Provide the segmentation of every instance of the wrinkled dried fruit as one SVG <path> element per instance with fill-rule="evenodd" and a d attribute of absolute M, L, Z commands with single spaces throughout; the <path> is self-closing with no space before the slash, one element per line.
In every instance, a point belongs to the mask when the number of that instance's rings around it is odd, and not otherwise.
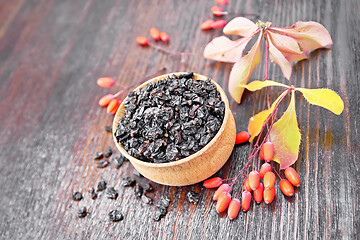
<path fill-rule="evenodd" d="M 136 182 L 133 178 L 129 177 L 125 177 L 127 178 L 123 178 L 122 186 L 123 185 L 125 187 L 130 187 L 134 185 L 135 185 Z"/>
<path fill-rule="evenodd" d="M 98 160 L 102 158 L 103 158 L 103 153 L 101 152 L 96 152 L 93 158 L 94 160 Z"/>
<path fill-rule="evenodd" d="M 274 146 L 272 142 L 267 142 L 265 143 L 264 143 L 262 147 L 263 149 L 264 160 L 267 161 L 271 161 L 273 159 L 274 153 Z"/>
<path fill-rule="evenodd" d="M 232 199 L 228 207 L 228 213 L 227 211 L 229 219 L 233 220 L 234 219 L 236 218 L 239 212 L 241 203 L 240 204 L 240 200 L 236 198 Z"/>
<path fill-rule="evenodd" d="M 260 176 L 258 172 L 259 171 L 254 170 L 250 172 L 249 176 L 249 180 L 250 188 L 253 190 L 257 189 L 259 187 L 260 181 Z"/>
<path fill-rule="evenodd" d="M 243 211 L 248 211 L 250 207 L 251 201 L 251 193 L 248 191 L 244 191 L 242 194 L 242 207 Z"/>
<path fill-rule="evenodd" d="M 151 205 L 152 203 L 152 199 L 144 194 L 143 194 L 141 198 L 142 202 L 144 202 L 146 204 Z"/>
<path fill-rule="evenodd" d="M 140 45 L 143 46 L 147 46 L 149 42 L 149 39 L 145 37 L 141 36 L 140 36 L 136 38 L 136 42 Z"/>
<path fill-rule="evenodd" d="M 272 168 L 270 164 L 269 163 L 266 163 L 262 164 L 262 165 L 259 172 L 260 176 L 260 178 L 264 178 L 265 173 L 269 172 L 269 170 L 270 172 Z"/>
<path fill-rule="evenodd" d="M 141 198 L 141 195 L 142 197 L 144 191 L 142 187 L 138 184 L 136 184 L 136 186 L 134 188 L 135 197 L 137 198 Z"/>
<path fill-rule="evenodd" d="M 224 28 L 226 26 L 227 22 L 224 20 L 217 20 L 219 21 L 215 21 L 211 24 L 211 28 L 214 29 Z"/>
<path fill-rule="evenodd" d="M 243 132 L 239 132 L 236 136 L 235 144 L 239 144 L 244 143 L 248 141 L 250 137 L 249 133 L 246 131 L 241 131 Z"/>
<path fill-rule="evenodd" d="M 107 182 L 103 180 L 99 182 L 97 186 L 97 191 L 104 191 L 105 190 L 107 186 Z"/>
<path fill-rule="evenodd" d="M 88 191 L 90 195 L 90 198 L 94 200 L 95 199 L 97 198 L 97 193 L 96 193 L 94 188 L 90 188 Z"/>
<path fill-rule="evenodd" d="M 219 197 L 221 193 L 226 192 L 230 192 L 231 188 L 228 184 L 222 184 L 217 190 L 214 194 L 213 196 L 213 200 L 218 200 Z"/>
<path fill-rule="evenodd" d="M 270 172 L 265 173 L 263 180 L 264 186 L 266 188 L 270 188 L 274 187 L 275 182 L 276 180 L 276 176 L 273 172 L 269 171 Z"/>
<path fill-rule="evenodd" d="M 264 193 L 264 197 L 263 195 L 264 201 L 266 204 L 270 204 L 273 200 L 275 196 L 276 192 L 275 187 L 270 187 L 272 188 L 265 188 Z"/>
<path fill-rule="evenodd" d="M 113 166 L 118 169 L 119 168 L 123 165 L 124 160 L 124 156 L 122 155 L 118 155 L 120 156 L 112 157 Z"/>
<path fill-rule="evenodd" d="M 105 107 L 109 105 L 110 101 L 114 99 L 114 95 L 112 94 L 108 94 L 100 98 L 99 102 L 98 102 L 101 107 Z"/>
<path fill-rule="evenodd" d="M 109 77 L 101 77 L 103 78 L 99 78 L 97 81 L 97 85 L 104 88 L 109 88 L 113 86 L 114 86 L 115 82 L 113 78 Z"/>
<path fill-rule="evenodd" d="M 279 184 L 279 186 L 281 190 L 286 196 L 290 197 L 294 195 L 294 189 L 291 183 L 286 179 L 282 179 Z"/>
<path fill-rule="evenodd" d="M 115 187 L 109 187 L 106 192 L 106 194 L 107 198 L 112 199 L 116 199 L 118 196 L 118 192 L 113 188 Z"/>
<path fill-rule="evenodd" d="M 148 183 L 143 187 L 144 189 L 144 191 L 149 192 L 153 191 L 154 190 L 151 184 L 149 183 Z"/>
<path fill-rule="evenodd" d="M 286 177 L 293 186 L 297 187 L 299 186 L 301 182 L 299 177 L 295 169 L 291 167 L 289 167 L 285 169 L 285 175 Z"/>
<path fill-rule="evenodd" d="M 81 192 L 74 192 L 72 196 L 72 199 L 75 201 L 79 201 L 83 198 Z"/>
<path fill-rule="evenodd" d="M 189 191 L 187 194 L 187 200 L 191 203 L 197 204 L 198 203 L 200 198 L 200 194 L 192 191 Z"/>
<path fill-rule="evenodd" d="M 216 188 L 220 186 L 222 184 L 223 180 L 219 177 L 215 177 L 210 179 L 209 179 L 205 181 L 204 180 L 203 186 L 206 188 Z"/>
<path fill-rule="evenodd" d="M 86 207 L 80 207 L 77 212 L 77 216 L 80 218 L 83 218 L 87 215 L 87 211 Z"/>
<path fill-rule="evenodd" d="M 219 197 L 217 202 L 216 207 L 217 212 L 221 213 L 221 212 L 225 211 L 229 204 L 231 200 L 231 196 L 229 192 L 224 192 L 222 193 L 221 193 Z"/>
<path fill-rule="evenodd" d="M 112 148 L 109 146 L 104 153 L 104 157 L 107 158 L 111 156 L 112 154 Z"/>
<path fill-rule="evenodd" d="M 104 127 L 105 131 L 106 131 L 111 133 L 112 131 L 112 126 L 106 126 Z"/>
<path fill-rule="evenodd" d="M 165 32 L 162 32 L 161 31 L 160 36 L 161 41 L 166 42 L 168 42 L 170 38 L 169 39 L 169 35 Z"/>
<path fill-rule="evenodd" d="M 113 210 L 109 212 L 108 217 L 109 215 L 109 220 L 115 222 L 123 220 L 123 218 L 124 218 L 122 213 L 120 211 L 116 210 Z"/>
<path fill-rule="evenodd" d="M 262 183 L 260 183 L 258 188 L 253 191 L 253 195 L 254 199 L 257 203 L 260 203 L 263 199 L 264 187 Z"/>
<path fill-rule="evenodd" d="M 207 20 L 200 25 L 200 28 L 203 30 L 209 30 L 213 28 L 211 26 L 214 22 L 214 20 L 210 19 L 208 20 Z"/>
<path fill-rule="evenodd" d="M 149 30 L 151 37 L 155 40 L 160 40 L 160 31 L 156 28 L 150 28 L 150 32 Z"/>
<path fill-rule="evenodd" d="M 96 164 L 98 168 L 104 168 L 108 166 L 108 161 L 104 159 L 97 161 Z"/>

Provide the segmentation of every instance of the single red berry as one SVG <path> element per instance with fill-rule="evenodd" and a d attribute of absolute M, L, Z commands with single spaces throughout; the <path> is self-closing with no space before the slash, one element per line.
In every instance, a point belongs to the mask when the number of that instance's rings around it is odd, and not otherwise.
<path fill-rule="evenodd" d="M 214 6 L 211 7 L 211 12 L 216 16 L 222 16 L 224 12 L 224 9 L 222 7 L 214 5 Z"/>
<path fill-rule="evenodd" d="M 110 77 L 101 77 L 103 78 L 99 78 L 97 81 L 97 85 L 101 87 L 108 88 L 112 87 L 115 83 L 114 79 Z"/>
<path fill-rule="evenodd" d="M 260 176 L 258 172 L 259 171 L 254 170 L 250 172 L 249 177 L 249 183 L 252 190 L 254 190 L 259 187 L 260 181 Z"/>
<path fill-rule="evenodd" d="M 269 188 L 274 187 L 276 179 L 276 175 L 272 172 L 270 171 L 266 173 L 265 174 L 263 180 L 264 186 L 265 188 Z"/>
<path fill-rule="evenodd" d="M 264 198 L 264 202 L 267 204 L 270 204 L 273 200 L 275 196 L 276 192 L 276 191 L 275 187 L 270 187 L 272 188 L 265 188 L 263 198 Z"/>
<path fill-rule="evenodd" d="M 269 142 L 264 143 L 263 146 L 263 150 L 264 160 L 267 161 L 271 161 L 273 159 L 274 151 L 274 147 L 273 143 L 268 141 Z"/>
<path fill-rule="evenodd" d="M 249 177 L 247 177 L 244 183 L 243 188 L 244 191 L 248 191 L 251 192 L 252 191 L 249 181 Z"/>
<path fill-rule="evenodd" d="M 241 131 L 243 132 L 239 132 L 236 136 L 235 144 L 239 144 L 244 143 L 248 141 L 250 137 L 249 133 L 246 131 Z"/>
<path fill-rule="evenodd" d="M 269 163 L 266 163 L 262 164 L 262 165 L 259 172 L 260 176 L 260 178 L 264 178 L 265 173 L 269 172 L 269 170 L 270 172 L 272 168 L 270 164 Z"/>
<path fill-rule="evenodd" d="M 239 212 L 241 203 L 240 204 L 240 200 L 236 198 L 235 198 L 233 199 L 232 199 L 228 207 L 228 215 L 229 219 L 231 219 L 232 220 L 236 218 Z"/>
<path fill-rule="evenodd" d="M 285 169 L 285 175 L 286 177 L 290 182 L 293 186 L 297 187 L 299 186 L 301 182 L 299 177 L 295 169 L 291 167 L 289 167 Z"/>
<path fill-rule="evenodd" d="M 168 42 L 170 38 L 169 39 L 169 35 L 165 32 L 162 32 L 161 31 L 160 36 L 161 41 L 166 42 Z"/>
<path fill-rule="evenodd" d="M 213 200 L 218 200 L 219 197 L 221 193 L 226 192 L 230 192 L 231 189 L 229 185 L 227 184 L 222 184 L 215 192 L 213 196 Z"/>
<path fill-rule="evenodd" d="M 145 37 L 141 36 L 140 36 L 136 38 L 136 42 L 142 46 L 147 46 L 149 42 L 149 39 Z"/>
<path fill-rule="evenodd" d="M 222 193 L 221 193 L 219 197 L 217 202 L 216 207 L 217 212 L 221 213 L 221 212 L 225 211 L 229 204 L 231 200 L 231 196 L 229 192 L 224 192 Z"/>
<path fill-rule="evenodd" d="M 259 152 L 259 157 L 261 160 L 265 160 L 264 159 L 263 146 L 262 146 Z"/>
<path fill-rule="evenodd" d="M 101 107 L 105 107 L 108 106 L 111 100 L 114 99 L 114 95 L 112 94 L 108 94 L 100 98 L 99 102 L 98 102 Z"/>
<path fill-rule="evenodd" d="M 294 195 L 294 189 L 291 183 L 286 179 L 282 179 L 279 184 L 281 190 L 286 196 L 290 197 Z"/>
<path fill-rule="evenodd" d="M 110 115 L 111 114 L 115 115 L 120 105 L 120 104 L 119 100 L 115 99 L 112 99 L 107 107 L 107 111 Z"/>
<path fill-rule="evenodd" d="M 156 28 L 150 28 L 150 35 L 153 39 L 157 41 L 158 40 L 160 40 L 160 31 Z"/>
<path fill-rule="evenodd" d="M 253 191 L 253 196 L 256 202 L 259 203 L 263 200 L 264 187 L 262 183 L 260 183 L 258 188 Z"/>
<path fill-rule="evenodd" d="M 251 193 L 248 191 L 244 191 L 242 194 L 242 207 L 243 211 L 248 211 L 249 208 L 251 203 Z"/>
<path fill-rule="evenodd" d="M 228 4 L 228 0 L 214 0 L 215 2 L 216 3 L 220 5 L 224 6 Z"/>
<path fill-rule="evenodd" d="M 211 28 L 214 29 L 224 28 L 226 26 L 227 22 L 224 20 L 217 20 L 219 21 L 215 21 L 211 24 Z"/>
<path fill-rule="evenodd" d="M 210 19 L 208 20 L 207 20 L 200 25 L 200 28 L 203 30 L 208 30 L 212 29 L 211 24 L 215 21 L 211 19 Z"/>
<path fill-rule="evenodd" d="M 223 180 L 219 177 L 213 177 L 215 178 L 207 179 L 208 180 L 204 181 L 203 186 L 206 188 L 216 188 L 220 186 L 222 184 Z"/>

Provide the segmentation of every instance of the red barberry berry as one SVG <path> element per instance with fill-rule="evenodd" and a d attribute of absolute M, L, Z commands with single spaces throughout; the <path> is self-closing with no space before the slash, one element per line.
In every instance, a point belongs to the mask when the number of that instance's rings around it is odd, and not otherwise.
<path fill-rule="evenodd" d="M 213 177 L 215 178 L 207 179 L 208 180 L 204 181 L 203 186 L 206 188 L 216 188 L 220 186 L 222 184 L 223 180 L 219 177 Z"/>
<path fill-rule="evenodd" d="M 222 16 L 224 12 L 224 9 L 222 7 L 214 5 L 214 6 L 211 7 L 211 12 L 216 16 Z"/>
<path fill-rule="evenodd" d="M 208 20 L 207 20 L 200 25 L 200 28 L 203 30 L 208 30 L 212 29 L 211 24 L 215 21 L 211 19 L 210 19 Z"/>
<path fill-rule="evenodd" d="M 230 192 L 231 189 L 229 185 L 227 184 L 222 184 L 215 192 L 213 196 L 213 200 L 218 200 L 219 197 L 221 193 L 226 192 Z"/>
<path fill-rule="evenodd" d="M 259 171 L 254 170 L 250 172 L 249 177 L 249 183 L 252 190 L 254 190 L 259 187 L 260 181 L 260 176 L 258 172 Z"/>
<path fill-rule="evenodd" d="M 262 164 L 262 165 L 259 172 L 260 176 L 260 178 L 264 178 L 265 173 L 269 172 L 269 170 L 270 172 L 272 168 L 270 164 L 269 163 L 266 163 Z"/>
<path fill-rule="evenodd" d="M 99 102 L 98 102 L 101 107 L 105 107 L 108 106 L 111 100 L 114 99 L 114 95 L 112 94 L 108 94 L 100 98 Z"/>
<path fill-rule="evenodd" d="M 108 88 L 112 87 L 115 83 L 114 79 L 110 77 L 101 77 L 103 78 L 99 78 L 97 81 L 97 85 L 104 88 Z"/>
<path fill-rule="evenodd" d="M 120 104 L 119 100 L 115 99 L 112 99 L 107 107 L 107 111 L 110 115 L 111 114 L 115 115 L 120 105 Z"/>
<path fill-rule="evenodd" d="M 217 20 L 219 21 L 215 21 L 211 24 L 211 28 L 214 29 L 224 28 L 226 26 L 227 22 L 224 20 Z"/>
<path fill-rule="evenodd" d="M 161 41 L 166 42 L 168 42 L 170 38 L 168 34 L 166 32 L 162 32 L 161 31 L 160 36 Z"/>
<path fill-rule="evenodd" d="M 253 191 L 253 195 L 254 199 L 257 203 L 260 203 L 263 199 L 264 187 L 262 183 L 260 183 L 258 188 Z"/>
<path fill-rule="evenodd" d="M 149 42 L 149 39 L 148 38 L 143 36 L 140 36 L 136 38 L 136 42 L 140 45 L 143 46 L 147 46 Z"/>
<path fill-rule="evenodd" d="M 259 157 L 261 160 L 265 160 L 264 159 L 263 146 L 262 146 L 259 152 Z"/>
<path fill-rule="evenodd" d="M 276 179 L 276 175 L 272 172 L 271 171 L 266 173 L 265 174 L 263 180 L 264 186 L 265 188 L 269 188 L 274 187 Z"/>
<path fill-rule="evenodd" d="M 229 192 L 224 192 L 222 193 L 221 193 L 219 197 L 217 202 L 216 207 L 217 212 L 221 213 L 221 212 L 225 211 L 229 204 L 231 200 L 231 196 Z"/>
<path fill-rule="evenodd" d="M 243 211 L 248 211 L 251 203 L 251 193 L 248 191 L 244 191 L 242 194 L 242 207 Z"/>
<path fill-rule="evenodd" d="M 228 0 L 214 0 L 215 2 L 216 3 L 220 5 L 224 6 L 228 4 Z"/>
<path fill-rule="evenodd" d="M 273 200 L 275 196 L 276 192 L 276 190 L 274 186 L 270 188 L 265 188 L 263 198 L 264 198 L 264 202 L 267 204 L 270 204 Z"/>
<path fill-rule="evenodd" d="M 158 40 L 160 40 L 160 31 L 156 28 L 150 28 L 150 35 L 153 39 L 157 41 Z"/>
<path fill-rule="evenodd" d="M 244 183 L 243 188 L 244 191 L 248 191 L 251 192 L 252 191 L 249 181 L 249 177 L 247 177 Z"/>
<path fill-rule="evenodd" d="M 249 133 L 246 131 L 241 131 L 243 132 L 239 132 L 236 136 L 235 144 L 239 144 L 244 143 L 248 141 L 250 137 Z"/>
<path fill-rule="evenodd" d="M 240 200 L 236 198 L 232 199 L 228 207 L 228 215 L 229 219 L 233 220 L 234 219 L 236 218 L 239 212 L 240 208 Z"/>
<path fill-rule="evenodd" d="M 299 177 L 295 169 L 291 167 L 289 167 L 285 169 L 285 175 L 286 177 L 290 182 L 293 186 L 297 187 L 299 186 L 301 182 Z"/>
<path fill-rule="evenodd" d="M 267 161 L 271 161 L 273 159 L 274 151 L 274 147 L 273 143 L 268 141 L 263 144 L 263 150 L 264 160 Z"/>
<path fill-rule="evenodd" d="M 279 186 L 281 190 L 286 196 L 290 197 L 294 195 L 294 189 L 291 183 L 286 179 L 282 179 L 279 184 Z"/>

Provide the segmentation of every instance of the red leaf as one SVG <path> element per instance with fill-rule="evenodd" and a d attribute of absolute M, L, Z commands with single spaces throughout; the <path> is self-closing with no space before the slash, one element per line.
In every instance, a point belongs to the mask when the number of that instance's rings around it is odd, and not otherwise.
<path fill-rule="evenodd" d="M 243 17 L 236 17 L 227 24 L 223 30 L 224 33 L 227 34 L 234 35 L 247 36 L 258 30 L 258 26 L 255 23 L 248 19 Z"/>

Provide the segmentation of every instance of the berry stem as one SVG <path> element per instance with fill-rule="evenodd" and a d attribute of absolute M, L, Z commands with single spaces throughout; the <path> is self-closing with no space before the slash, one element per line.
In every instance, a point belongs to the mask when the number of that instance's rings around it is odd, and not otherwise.
<path fill-rule="evenodd" d="M 278 172 L 274 167 L 273 170 L 279 178 L 281 181 L 282 179 Z"/>

